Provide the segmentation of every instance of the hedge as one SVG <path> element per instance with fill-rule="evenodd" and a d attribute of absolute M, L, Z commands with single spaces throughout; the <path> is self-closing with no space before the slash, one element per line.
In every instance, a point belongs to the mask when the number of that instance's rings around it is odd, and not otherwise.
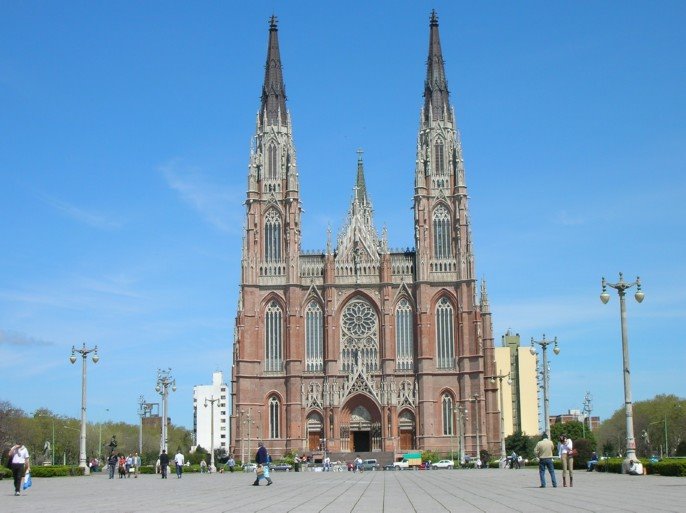
<path fill-rule="evenodd" d="M 54 477 L 77 476 L 83 476 L 83 468 L 76 466 L 43 466 L 33 465 L 31 468 L 31 473 L 32 477 Z M 6 468 L 2 468 L 0 471 L 0 475 L 4 478 L 12 478 L 12 471 Z"/>
<path fill-rule="evenodd" d="M 668 459 L 653 463 L 648 463 L 645 467 L 649 474 L 658 474 L 664 476 L 671 476 L 686 477 L 686 460 L 680 459 Z"/>

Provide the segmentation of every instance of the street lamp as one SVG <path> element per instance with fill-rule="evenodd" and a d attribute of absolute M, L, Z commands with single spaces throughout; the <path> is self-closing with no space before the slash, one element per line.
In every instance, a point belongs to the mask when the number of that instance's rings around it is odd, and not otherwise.
<path fill-rule="evenodd" d="M 73 345 L 71 356 L 68 358 L 73 365 L 77 360 L 76 352 L 80 354 L 82 358 L 82 392 L 81 415 L 80 453 L 79 456 L 79 466 L 84 469 L 84 475 L 88 475 L 90 472 L 86 459 L 86 398 L 87 368 L 87 358 L 88 354 L 93 353 L 92 359 L 93 363 L 97 363 L 99 359 L 97 352 L 97 345 L 92 349 L 87 349 L 84 342 L 82 349 L 76 349 Z"/>
<path fill-rule="evenodd" d="M 640 279 L 638 276 L 635 282 L 628 283 L 623 280 L 623 273 L 619 272 L 619 282 L 613 284 L 606 281 L 604 277 L 602 279 L 602 292 L 599 299 L 606 305 L 610 299 L 610 295 L 607 291 L 607 286 L 617 290 L 620 300 L 621 335 L 622 339 L 623 365 L 624 389 L 626 424 L 626 456 L 623 462 L 622 473 L 627 471 L 631 460 L 636 460 L 636 447 L 634 433 L 632 400 L 630 374 L 628 338 L 626 322 L 626 311 L 625 296 L 626 290 L 631 288 L 636 284 L 637 290 L 634 296 L 637 302 L 640 303 L 644 300 L 644 294 L 641 289 Z"/>
<path fill-rule="evenodd" d="M 479 417 L 479 394 L 475 394 L 471 397 L 474 403 L 476 431 L 476 457 L 478 461 L 480 458 L 480 448 Z"/>
<path fill-rule="evenodd" d="M 457 416 L 458 438 L 458 448 L 459 454 L 460 464 L 463 464 L 465 460 L 465 445 L 464 441 L 465 429 L 465 423 L 468 419 L 467 414 L 467 408 L 460 404 L 459 404 L 452 409 Z"/>
<path fill-rule="evenodd" d="M 214 403 L 220 400 L 219 398 L 215 398 L 212 395 L 210 399 L 206 398 L 205 399 L 204 405 L 206 409 L 209 403 L 211 407 L 211 434 L 210 449 L 211 455 L 210 468 L 210 472 L 213 472 L 215 469 L 214 442 Z"/>
<path fill-rule="evenodd" d="M 162 419 L 160 447 L 160 452 L 167 450 L 167 428 L 168 406 L 169 387 L 171 386 L 172 391 L 175 392 L 177 388 L 175 379 L 171 375 L 171 369 L 169 368 L 166 370 L 158 369 L 157 384 L 155 390 L 163 397 L 162 414 Z"/>
<path fill-rule="evenodd" d="M 143 458 L 142 457 L 143 453 L 143 419 L 150 414 L 155 403 L 147 403 L 145 400 L 143 395 L 139 395 L 139 404 L 138 415 L 140 416 L 139 435 L 139 457 Z"/>
<path fill-rule="evenodd" d="M 592 398 L 590 391 L 587 391 L 584 400 L 583 407 L 582 412 L 583 410 L 583 421 L 582 428 L 583 438 L 586 438 L 585 432 L 586 428 L 586 424 L 588 420 L 588 427 L 589 431 L 592 431 L 591 426 Z"/>
<path fill-rule="evenodd" d="M 532 355 L 536 355 L 537 351 L 536 350 L 535 345 L 540 345 L 542 349 L 542 353 L 543 371 L 542 369 L 543 381 L 544 415 L 544 424 L 546 435 L 550 438 L 549 398 L 549 375 L 547 355 L 547 348 L 551 343 L 554 344 L 553 351 L 556 356 L 561 352 L 558 346 L 557 336 L 551 341 L 546 339 L 545 334 L 544 334 L 541 341 L 537 341 L 531 338 L 531 346 L 530 351 Z"/>
<path fill-rule="evenodd" d="M 505 436 L 504 419 L 504 409 L 503 390 L 502 383 L 503 379 L 507 378 L 507 384 L 512 385 L 512 381 L 509 371 L 507 374 L 498 374 L 490 378 L 491 383 L 495 383 L 496 379 L 498 380 L 499 384 L 499 393 L 500 425 L 501 449 L 501 457 L 506 458 Z"/>

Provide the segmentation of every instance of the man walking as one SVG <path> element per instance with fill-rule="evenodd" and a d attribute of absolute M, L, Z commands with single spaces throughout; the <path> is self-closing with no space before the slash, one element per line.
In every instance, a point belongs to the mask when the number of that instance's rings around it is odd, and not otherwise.
<path fill-rule="evenodd" d="M 25 446 L 21 444 L 17 444 L 12 447 L 8 455 L 9 460 L 11 463 L 15 492 L 14 496 L 19 496 L 21 488 L 22 480 L 26 472 L 30 471 L 29 453 Z"/>
<path fill-rule="evenodd" d="M 114 479 L 114 475 L 115 471 L 118 461 L 118 457 L 117 453 L 112 452 L 109 456 L 107 460 L 109 479 Z"/>
<path fill-rule="evenodd" d="M 180 449 L 178 449 L 174 459 L 176 466 L 176 472 L 177 476 L 179 479 L 182 477 L 183 467 L 185 460 L 184 455 L 182 454 Z"/>
<path fill-rule="evenodd" d="M 259 486 L 259 482 L 262 478 L 267 480 L 267 487 L 273 483 L 269 475 L 269 464 L 270 458 L 266 448 L 264 446 L 263 442 L 259 441 L 258 444 L 258 450 L 256 454 L 255 460 L 258 466 L 257 471 L 257 476 L 252 486 Z"/>
<path fill-rule="evenodd" d="M 169 464 L 169 456 L 163 448 L 162 452 L 159 457 L 160 469 L 161 469 L 162 479 L 167 479 L 167 471 Z"/>
<path fill-rule="evenodd" d="M 552 458 L 554 447 L 553 443 L 548 438 L 547 434 L 543 433 L 540 441 L 535 445 L 534 452 L 539 460 L 539 466 L 540 488 L 546 488 L 545 470 L 547 469 L 550 475 L 553 487 L 557 487 L 555 472 Z"/>

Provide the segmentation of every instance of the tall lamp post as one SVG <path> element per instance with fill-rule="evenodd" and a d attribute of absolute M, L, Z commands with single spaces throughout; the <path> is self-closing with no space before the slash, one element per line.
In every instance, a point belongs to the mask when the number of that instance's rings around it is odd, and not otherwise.
<path fill-rule="evenodd" d="M 457 417 L 458 437 L 458 448 L 460 463 L 461 466 L 465 460 L 465 445 L 464 441 L 465 429 L 465 423 L 468 419 L 467 414 L 467 408 L 459 403 L 453 410 Z"/>
<path fill-rule="evenodd" d="M 531 346 L 530 351 L 532 355 L 536 355 L 537 351 L 536 350 L 535 345 L 541 346 L 542 350 L 542 373 L 543 383 L 542 387 L 543 391 L 544 413 L 544 422 L 545 432 L 550 439 L 550 429 L 549 406 L 549 375 L 547 353 L 547 345 L 554 344 L 553 351 L 556 356 L 560 353 L 560 349 L 558 345 L 557 336 L 551 341 L 546 339 L 545 334 L 544 334 L 541 341 L 537 341 L 531 338 Z"/>
<path fill-rule="evenodd" d="M 621 333 L 622 341 L 623 363 L 624 391 L 626 423 L 626 456 L 623 462 L 622 469 L 623 473 L 627 471 L 631 460 L 636 460 L 636 446 L 634 434 L 632 398 L 631 389 L 629 356 L 628 337 L 626 322 L 626 309 L 625 298 L 626 290 L 636 286 L 637 290 L 634 296 L 637 302 L 640 303 L 644 300 L 644 294 L 641 289 L 640 279 L 638 276 L 635 282 L 629 283 L 625 282 L 623 278 L 623 273 L 619 272 L 619 281 L 616 283 L 608 283 L 603 276 L 602 281 L 602 292 L 599 299 L 606 305 L 610 299 L 610 295 L 607 291 L 608 286 L 618 291 L 620 302 Z"/>
<path fill-rule="evenodd" d="M 583 412 L 583 421 L 582 428 L 583 438 L 587 438 L 585 433 L 586 429 L 586 424 L 588 421 L 588 428 L 591 432 L 591 423 L 592 401 L 592 397 L 589 391 L 587 391 L 584 400 L 582 412 Z"/>
<path fill-rule="evenodd" d="M 476 456 L 477 460 L 480 459 L 480 441 L 479 418 L 479 394 L 475 394 L 472 396 L 472 400 L 474 403 L 475 416 L 476 434 Z"/>
<path fill-rule="evenodd" d="M 512 381 L 509 371 L 507 374 L 498 374 L 490 378 L 491 383 L 495 383 L 496 379 L 498 380 L 499 384 L 499 393 L 500 425 L 501 451 L 501 458 L 505 458 L 506 456 L 505 438 L 504 417 L 504 411 L 503 388 L 502 383 L 503 379 L 507 378 L 507 384 L 512 385 Z"/>
<path fill-rule="evenodd" d="M 209 402 L 211 409 L 211 434 L 210 449 L 211 457 L 210 466 L 210 470 L 212 473 L 215 469 L 214 441 L 214 406 L 215 402 L 219 401 L 219 398 L 215 398 L 212 395 L 211 398 L 205 398 L 204 406 L 207 408 Z"/>
<path fill-rule="evenodd" d="M 155 390 L 163 397 L 162 412 L 162 419 L 160 448 L 160 452 L 167 450 L 167 428 L 168 406 L 169 387 L 174 393 L 176 390 L 176 384 L 175 380 L 171 375 L 171 369 L 169 368 L 166 370 L 158 369 L 157 384 Z"/>
<path fill-rule="evenodd" d="M 139 457 L 142 458 L 143 452 L 143 419 L 151 413 L 154 403 L 150 403 L 146 402 L 143 395 L 139 395 L 139 404 L 138 415 L 140 416 L 139 435 Z"/>
<path fill-rule="evenodd" d="M 99 359 L 97 352 L 97 344 L 93 349 L 88 349 L 84 343 L 82 349 L 76 349 L 73 345 L 71 355 L 69 359 L 72 364 L 76 364 L 77 358 L 76 353 L 80 354 L 82 358 L 82 390 L 81 413 L 80 453 L 79 456 L 79 465 L 83 470 L 85 476 L 91 473 L 86 460 L 86 398 L 87 394 L 86 390 L 87 380 L 87 358 L 88 354 L 93 353 L 92 359 L 93 363 L 97 363 Z"/>

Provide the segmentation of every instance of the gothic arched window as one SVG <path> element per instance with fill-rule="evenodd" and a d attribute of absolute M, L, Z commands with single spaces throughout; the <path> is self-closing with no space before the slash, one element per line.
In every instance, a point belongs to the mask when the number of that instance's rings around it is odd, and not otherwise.
<path fill-rule="evenodd" d="M 323 317 L 322 310 L 317 302 L 313 301 L 306 307 L 305 320 L 306 351 L 305 356 L 306 361 L 305 370 L 311 372 L 323 371 Z"/>
<path fill-rule="evenodd" d="M 447 393 L 442 396 L 442 418 L 443 432 L 442 430 L 444 436 L 450 436 L 454 435 L 454 427 L 453 404 L 453 400 L 451 396 Z"/>
<path fill-rule="evenodd" d="M 275 395 L 269 398 L 269 439 L 275 439 L 280 437 L 280 404 L 278 399 Z"/>
<path fill-rule="evenodd" d="M 266 178 L 269 180 L 273 180 L 277 178 L 277 151 L 276 147 L 274 143 L 270 143 L 268 147 L 267 154 L 267 169 Z"/>
<path fill-rule="evenodd" d="M 282 311 L 277 302 L 273 300 L 269 304 L 265 313 L 265 371 L 281 371 L 283 364 L 282 319 L 283 318 Z"/>
<path fill-rule="evenodd" d="M 441 175 L 445 174 L 445 164 L 444 149 L 443 140 L 437 139 L 434 145 L 434 164 L 435 174 Z"/>
<path fill-rule="evenodd" d="M 279 216 L 275 210 L 271 209 L 268 213 L 265 219 L 264 239 L 265 249 L 264 258 L 266 263 L 276 263 L 281 261 L 281 221 Z"/>
<path fill-rule="evenodd" d="M 413 341 L 413 320 L 412 309 L 407 299 L 402 299 L 399 303 L 396 309 L 396 368 L 399 370 L 411 370 L 413 367 L 413 350 L 414 346 Z"/>
<path fill-rule="evenodd" d="M 433 214 L 434 242 L 434 257 L 438 259 L 450 258 L 451 254 L 450 231 L 451 233 L 450 218 L 448 211 L 442 204 L 435 209 Z"/>
<path fill-rule="evenodd" d="M 368 372 L 378 370 L 378 319 L 375 311 L 367 301 L 361 298 L 357 298 L 350 301 L 343 310 L 341 317 L 341 332 L 342 337 L 341 350 L 341 364 L 344 371 L 351 371 L 357 363 L 364 367 Z"/>
<path fill-rule="evenodd" d="M 445 297 L 439 300 L 436 310 L 436 326 L 437 348 L 437 367 L 445 369 L 454 367 L 455 363 L 455 356 L 453 308 L 448 299 Z"/>

